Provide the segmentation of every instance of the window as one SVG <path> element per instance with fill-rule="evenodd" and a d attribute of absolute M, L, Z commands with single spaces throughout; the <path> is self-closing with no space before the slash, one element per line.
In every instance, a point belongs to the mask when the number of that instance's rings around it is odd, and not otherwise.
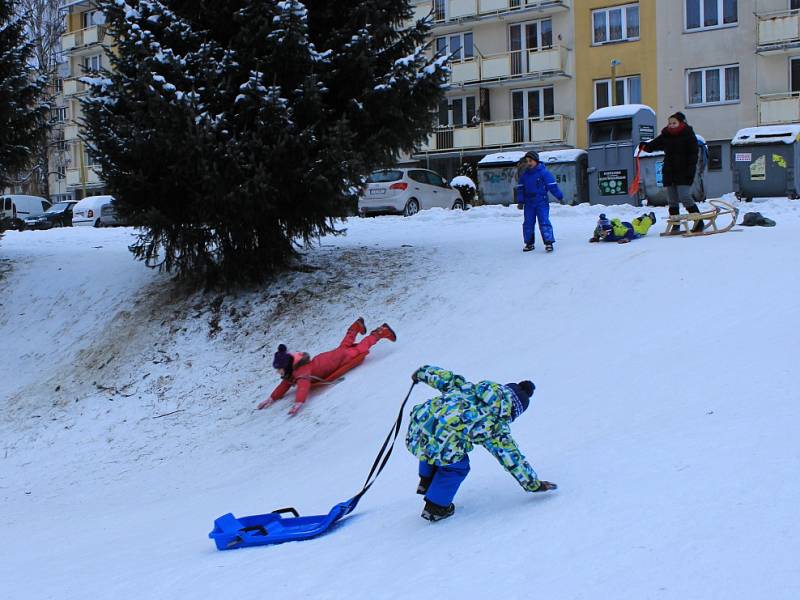
<path fill-rule="evenodd" d="M 62 123 L 66 121 L 67 111 L 67 107 L 56 107 L 53 111 L 53 115 L 52 120 L 56 123 Z"/>
<path fill-rule="evenodd" d="M 431 171 L 424 171 L 427 178 L 427 183 L 434 186 L 444 188 L 448 187 L 447 182 L 438 174 Z"/>
<path fill-rule="evenodd" d="M 99 162 L 94 152 L 87 148 L 85 152 L 85 163 L 87 167 L 93 167 L 99 165 Z"/>
<path fill-rule="evenodd" d="M 466 97 L 450 98 L 443 101 L 439 106 L 438 117 L 440 126 L 450 126 L 459 127 L 473 124 L 477 120 L 476 103 L 476 96 L 468 96 Z"/>
<path fill-rule="evenodd" d="M 84 29 L 97 25 L 101 24 L 102 20 L 102 16 L 99 10 L 90 10 L 82 13 L 81 17 L 82 21 L 82 25 Z"/>
<path fill-rule="evenodd" d="M 708 150 L 708 171 L 722 171 L 722 145 L 718 144 L 711 144 L 707 146 Z"/>
<path fill-rule="evenodd" d="M 687 106 L 739 102 L 739 65 L 732 65 L 693 70 L 687 72 Z"/>
<path fill-rule="evenodd" d="M 616 105 L 641 103 L 641 79 L 639 75 L 616 78 Z M 595 109 L 604 108 L 612 105 L 611 83 L 610 79 L 595 81 L 594 98 Z"/>
<path fill-rule="evenodd" d="M 63 92 L 63 79 L 59 77 L 54 79 L 54 92 L 56 95 L 64 93 Z"/>
<path fill-rule="evenodd" d="M 794 58 L 790 60 L 790 89 L 793 94 L 800 93 L 800 59 Z"/>
<path fill-rule="evenodd" d="M 474 58 L 473 36 L 472 32 L 464 32 L 460 33 L 436 38 L 436 52 L 448 55 L 452 55 L 451 60 L 456 61 L 461 61 Z"/>
<path fill-rule="evenodd" d="M 624 141 L 630 141 L 632 138 L 632 119 L 623 119 L 621 120 L 604 121 L 596 123 L 592 123 L 590 127 L 590 143 L 593 144 Z"/>
<path fill-rule="evenodd" d="M 84 57 L 82 64 L 85 71 L 98 71 L 101 66 L 101 54 L 89 56 Z"/>
<path fill-rule="evenodd" d="M 695 30 L 713 28 L 738 24 L 738 0 L 685 0 L 685 22 L 686 30 Z"/>
<path fill-rule="evenodd" d="M 592 14 L 593 37 L 592 42 L 594 46 L 607 43 L 634 40 L 639 39 L 639 3 L 624 6 L 595 10 Z"/>
<path fill-rule="evenodd" d="M 800 9 L 800 0 L 790 0 L 790 9 L 792 10 L 796 9 Z"/>
<path fill-rule="evenodd" d="M 446 10 L 447 0 L 434 0 L 433 4 L 434 20 L 437 21 L 444 21 L 446 17 Z"/>

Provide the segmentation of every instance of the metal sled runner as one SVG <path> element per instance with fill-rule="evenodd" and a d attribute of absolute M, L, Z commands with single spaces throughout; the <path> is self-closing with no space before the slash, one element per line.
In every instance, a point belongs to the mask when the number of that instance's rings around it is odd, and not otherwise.
<path fill-rule="evenodd" d="M 668 229 L 660 236 L 675 236 L 690 237 L 715 234 L 730 231 L 736 223 L 739 210 L 733 206 L 723 201 L 714 199 L 707 202 L 711 205 L 711 209 L 703 212 L 683 214 L 672 216 L 666 221 Z M 729 223 L 722 227 L 718 226 L 716 221 L 719 216 L 727 216 L 731 219 Z M 699 232 L 691 232 L 697 221 L 704 221 L 704 230 Z M 679 229 L 679 233 L 672 232 L 674 226 Z"/>

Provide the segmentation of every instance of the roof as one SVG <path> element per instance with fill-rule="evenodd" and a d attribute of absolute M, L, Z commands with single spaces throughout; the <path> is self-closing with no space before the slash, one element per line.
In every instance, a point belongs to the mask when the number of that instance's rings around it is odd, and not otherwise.
<path fill-rule="evenodd" d="M 800 138 L 800 124 L 792 123 L 794 124 L 753 127 L 741 129 L 736 134 L 731 142 L 731 145 L 741 145 L 764 144 L 777 143 L 792 144 Z"/>
<path fill-rule="evenodd" d="M 655 116 L 655 111 L 649 106 L 642 104 L 626 104 L 607 107 L 595 110 L 587 119 L 591 121 L 598 120 L 606 120 L 617 119 L 627 117 L 631 117 L 643 110 L 651 113 Z"/>

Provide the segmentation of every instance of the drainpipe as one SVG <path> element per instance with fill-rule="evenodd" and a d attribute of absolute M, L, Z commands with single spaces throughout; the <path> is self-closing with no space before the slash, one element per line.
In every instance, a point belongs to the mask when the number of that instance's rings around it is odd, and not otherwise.
<path fill-rule="evenodd" d="M 611 66 L 611 105 L 613 106 L 617 105 L 616 77 L 616 67 L 620 65 L 621 61 L 616 59 L 612 59 L 610 66 Z"/>

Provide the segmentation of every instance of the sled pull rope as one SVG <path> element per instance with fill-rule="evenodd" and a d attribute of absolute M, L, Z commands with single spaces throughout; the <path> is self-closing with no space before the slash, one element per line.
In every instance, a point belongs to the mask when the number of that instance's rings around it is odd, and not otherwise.
<path fill-rule="evenodd" d="M 415 380 L 412 384 L 407 394 L 400 407 L 397 418 L 390 430 L 372 466 L 363 486 L 361 491 L 356 494 L 351 501 L 352 509 L 375 481 L 387 463 L 391 455 L 401 427 L 404 409 L 417 382 Z"/>

